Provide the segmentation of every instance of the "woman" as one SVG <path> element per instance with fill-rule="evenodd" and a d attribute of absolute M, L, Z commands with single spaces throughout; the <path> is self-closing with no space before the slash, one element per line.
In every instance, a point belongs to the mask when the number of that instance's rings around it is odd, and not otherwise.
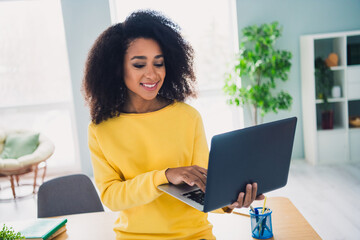
<path fill-rule="evenodd" d="M 197 210 L 158 190 L 157 186 L 164 183 L 197 185 L 205 192 L 208 156 L 209 152 L 200 115 L 195 109 L 183 102 L 186 98 L 195 95 L 194 87 L 195 77 L 193 70 L 193 51 L 190 45 L 182 38 L 177 25 L 157 12 L 149 11 L 140 11 L 132 14 L 123 22 L 110 27 L 99 36 L 91 50 L 87 60 L 83 85 L 86 100 L 90 108 L 92 122 L 89 126 L 89 145 L 96 184 L 100 192 L 102 202 L 113 211 L 121 211 L 114 229 L 118 239 L 215 239 L 212 233 L 212 225 L 208 222 L 206 214 Z M 240 193 L 237 202 L 218 212 L 230 211 L 236 207 L 248 207 L 256 198 L 257 185 L 248 184 L 246 194 Z"/>

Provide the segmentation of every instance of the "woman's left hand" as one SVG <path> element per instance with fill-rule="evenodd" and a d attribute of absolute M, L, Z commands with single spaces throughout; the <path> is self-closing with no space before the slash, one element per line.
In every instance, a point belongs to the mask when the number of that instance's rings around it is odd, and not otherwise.
<path fill-rule="evenodd" d="M 228 208 L 231 210 L 233 210 L 235 208 L 249 207 L 255 199 L 256 200 L 262 200 L 266 197 L 262 194 L 258 196 L 257 195 L 257 183 L 252 183 L 254 184 L 247 184 L 246 189 L 246 193 L 242 192 L 239 193 L 237 201 L 226 207 Z"/>

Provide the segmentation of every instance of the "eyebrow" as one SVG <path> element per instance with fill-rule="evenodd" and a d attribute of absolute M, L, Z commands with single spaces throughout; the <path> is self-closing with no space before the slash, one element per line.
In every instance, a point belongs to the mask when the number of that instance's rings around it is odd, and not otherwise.
<path fill-rule="evenodd" d="M 139 59 L 144 60 L 148 58 L 145 56 L 135 56 L 133 57 L 129 60 Z M 156 54 L 155 59 L 163 58 L 165 56 L 161 55 L 157 55 Z"/>

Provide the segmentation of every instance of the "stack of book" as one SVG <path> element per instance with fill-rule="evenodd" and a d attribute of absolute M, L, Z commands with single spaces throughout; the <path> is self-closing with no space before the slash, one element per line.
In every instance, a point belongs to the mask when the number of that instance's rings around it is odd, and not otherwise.
<path fill-rule="evenodd" d="M 61 218 L 54 218 L 52 219 L 38 219 L 25 221 L 15 222 L 9 222 L 4 224 L 8 227 L 12 227 L 16 232 L 20 232 L 26 239 L 39 240 L 49 240 L 54 238 L 62 233 L 66 231 L 66 225 L 67 219 Z"/>

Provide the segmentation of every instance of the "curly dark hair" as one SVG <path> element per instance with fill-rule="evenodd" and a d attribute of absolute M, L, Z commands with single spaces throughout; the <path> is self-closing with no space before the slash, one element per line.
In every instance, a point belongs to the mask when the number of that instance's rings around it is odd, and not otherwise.
<path fill-rule="evenodd" d="M 142 10 L 133 13 L 127 17 L 125 21 L 114 25 L 105 30 L 97 39 L 89 52 L 85 67 L 85 70 L 82 88 L 86 103 L 89 105 L 91 118 L 93 123 L 98 124 L 110 118 L 119 116 L 123 110 L 124 104 L 127 99 L 127 89 L 124 82 L 124 57 L 130 43 L 138 38 L 154 39 L 160 46 L 164 56 L 166 71 L 165 79 L 162 87 L 159 92 L 159 95 L 169 100 L 184 101 L 187 97 L 196 95 L 194 85 L 196 79 L 193 68 L 193 59 L 194 53 L 193 49 L 188 42 L 184 40 L 180 32 L 180 27 L 168 18 L 158 12 L 149 10 Z"/>

